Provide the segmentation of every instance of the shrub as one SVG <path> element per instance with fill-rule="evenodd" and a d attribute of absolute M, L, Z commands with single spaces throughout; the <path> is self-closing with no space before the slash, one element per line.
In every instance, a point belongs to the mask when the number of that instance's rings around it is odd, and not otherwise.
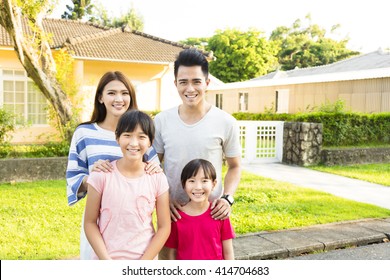
<path fill-rule="evenodd" d="M 0 108 L 0 144 L 3 144 L 7 142 L 9 135 L 9 133 L 13 132 L 15 130 L 14 115 Z"/>
<path fill-rule="evenodd" d="M 69 144 L 65 141 L 57 143 L 38 144 L 32 145 L 16 145 L 12 146 L 8 144 L 0 146 L 0 158 L 32 158 L 53 157 L 57 157 L 68 156 L 69 148 Z"/>
<path fill-rule="evenodd" d="M 259 120 L 268 121 L 272 120 L 300 122 L 319 123 L 323 123 L 323 146 L 353 146 L 371 144 L 390 144 L 390 113 L 361 114 L 361 113 L 342 112 L 341 107 L 343 106 L 339 106 L 333 109 L 327 108 L 321 111 L 310 113 L 288 114 L 275 114 L 265 113 L 261 114 L 247 113 L 236 113 L 232 115 L 238 120 Z M 322 112 L 328 110 L 332 112 Z"/>

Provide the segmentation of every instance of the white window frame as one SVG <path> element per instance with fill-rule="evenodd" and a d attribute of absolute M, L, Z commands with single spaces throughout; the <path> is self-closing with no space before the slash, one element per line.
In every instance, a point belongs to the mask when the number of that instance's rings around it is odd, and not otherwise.
<path fill-rule="evenodd" d="M 48 106 L 48 102 L 43 96 L 41 92 L 36 88 L 34 83 L 31 79 L 27 77 L 27 73 L 22 69 L 0 69 L 0 107 L 4 108 L 5 99 L 4 84 L 5 81 L 16 82 L 20 82 L 24 83 L 23 90 L 23 112 L 20 121 L 24 124 L 28 124 L 37 127 L 45 127 L 49 126 L 47 106 Z M 41 94 L 42 96 L 38 99 L 38 103 L 34 101 L 31 101 L 31 93 Z M 34 117 L 39 120 L 39 115 L 44 115 L 45 122 L 33 123 L 32 121 Z M 29 83 L 33 83 L 34 91 L 29 91 Z M 37 109 L 37 112 L 33 112 L 29 109 L 31 104 L 33 104 L 34 109 Z M 19 74 L 15 74 L 18 72 L 23 72 L 23 75 Z M 6 71 L 12 72 L 12 74 L 7 74 Z M 40 103 L 40 99 L 45 103 Z M 14 105 L 18 103 L 14 100 Z M 44 109 L 39 109 L 39 107 L 43 107 Z M 15 87 L 14 89 L 14 95 L 15 93 Z"/>
<path fill-rule="evenodd" d="M 221 93 L 217 93 L 216 96 L 216 101 L 215 106 L 220 109 L 222 110 L 223 108 L 223 94 Z"/>
<path fill-rule="evenodd" d="M 289 89 L 280 89 L 276 91 L 275 98 L 275 104 L 276 108 L 275 109 L 276 113 L 289 113 Z"/>
<path fill-rule="evenodd" d="M 239 111 L 242 112 L 247 112 L 248 110 L 248 102 L 249 96 L 248 92 L 239 92 Z"/>

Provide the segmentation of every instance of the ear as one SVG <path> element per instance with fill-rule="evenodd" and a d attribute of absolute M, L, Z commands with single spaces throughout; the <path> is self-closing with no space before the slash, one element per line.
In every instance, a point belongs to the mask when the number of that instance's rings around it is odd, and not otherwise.
<path fill-rule="evenodd" d="M 215 188 L 217 184 L 217 180 L 216 179 L 213 181 L 213 185 L 212 190 L 214 190 L 214 188 Z"/>

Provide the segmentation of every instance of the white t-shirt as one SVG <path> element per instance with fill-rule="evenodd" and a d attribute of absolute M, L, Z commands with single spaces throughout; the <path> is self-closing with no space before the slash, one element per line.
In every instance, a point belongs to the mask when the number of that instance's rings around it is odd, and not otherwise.
<path fill-rule="evenodd" d="M 156 133 L 153 145 L 157 153 L 164 154 L 164 171 L 167 177 L 170 188 L 170 198 L 175 201 L 182 203 L 188 202 L 188 197 L 183 189 L 180 180 L 181 173 L 184 166 L 191 160 L 198 158 L 209 160 L 215 167 L 217 174 L 217 185 L 210 197 L 210 201 L 220 197 L 222 193 L 222 167 L 223 155 L 228 158 L 241 156 L 241 149 L 239 141 L 239 130 L 237 122 L 234 117 L 214 106 L 212 106 L 205 116 L 197 123 L 189 125 L 183 122 L 180 117 L 178 111 L 178 106 L 157 114 L 155 118 Z"/>

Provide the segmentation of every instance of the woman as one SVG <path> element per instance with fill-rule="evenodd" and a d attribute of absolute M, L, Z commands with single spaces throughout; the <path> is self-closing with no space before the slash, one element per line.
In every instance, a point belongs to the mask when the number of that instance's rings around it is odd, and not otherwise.
<path fill-rule="evenodd" d="M 136 99 L 135 91 L 133 86 L 123 73 L 117 71 L 113 72 L 108 72 L 103 75 L 98 84 L 95 96 L 93 113 L 90 121 L 80 124 L 76 129 L 73 135 L 69 152 L 67 169 L 66 173 L 68 205 L 73 205 L 87 195 L 87 180 L 88 176 L 91 171 L 99 171 L 110 172 L 112 169 L 111 161 L 121 158 L 123 156 L 120 148 L 116 141 L 115 135 L 115 131 L 119 118 L 127 111 L 133 109 L 138 109 Z M 146 165 L 146 173 L 161 172 L 158 159 L 155 151 L 152 146 L 147 152 L 144 160 L 150 163 Z M 92 249 L 88 243 L 85 236 L 84 230 L 81 230 L 80 245 L 80 259 L 91 259 Z"/>

